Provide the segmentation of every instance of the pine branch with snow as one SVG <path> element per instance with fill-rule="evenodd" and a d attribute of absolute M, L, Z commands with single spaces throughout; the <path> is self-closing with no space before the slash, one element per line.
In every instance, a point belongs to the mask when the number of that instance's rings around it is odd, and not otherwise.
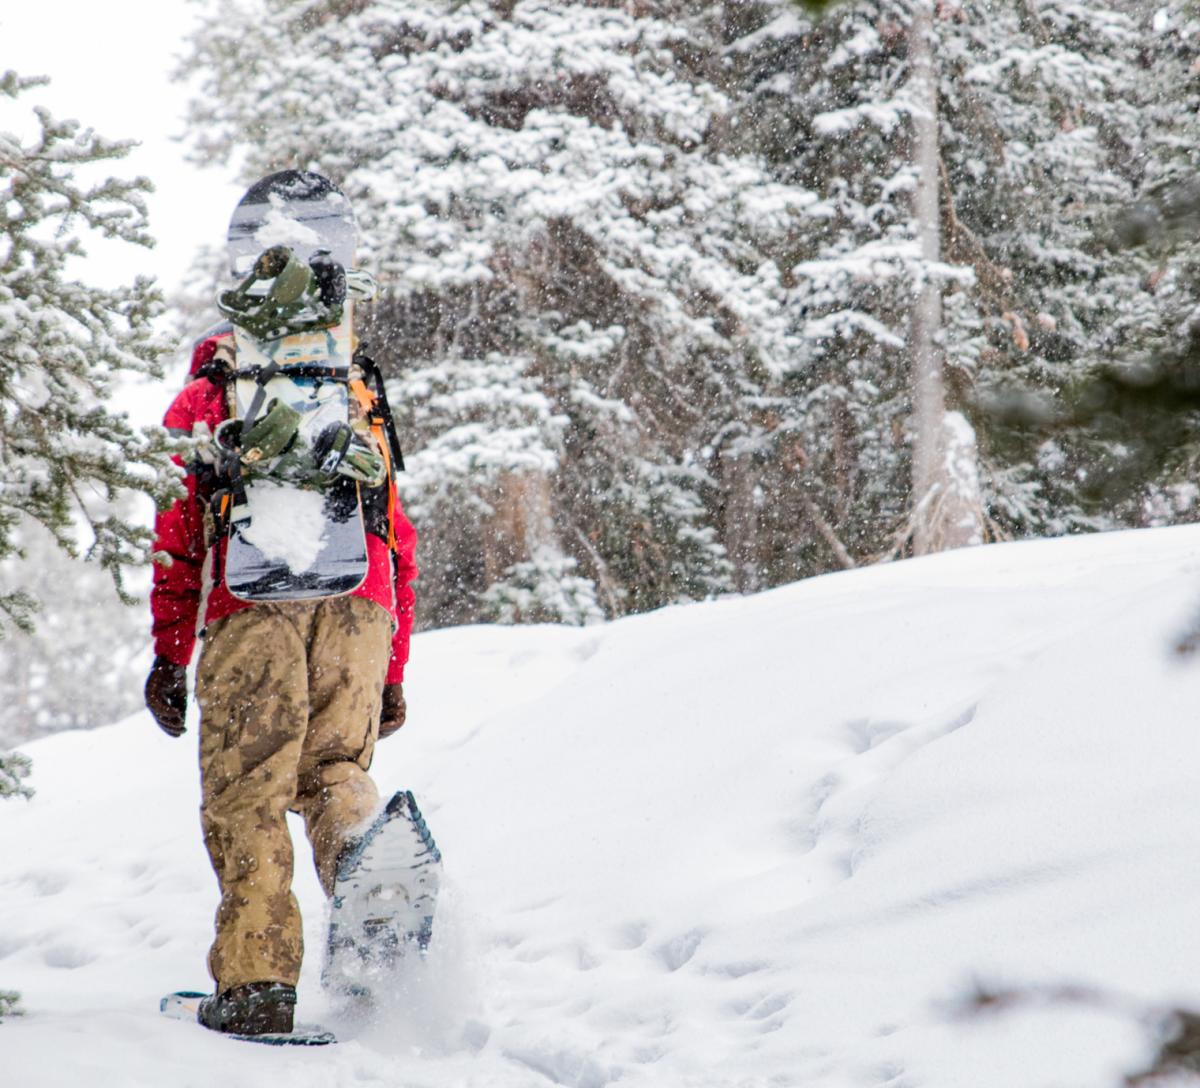
<path fill-rule="evenodd" d="M 0 558 L 17 552 L 16 530 L 24 517 L 40 523 L 69 555 L 84 553 L 108 571 L 120 592 L 124 568 L 148 561 L 152 539 L 149 529 L 114 513 L 112 503 L 123 495 L 141 492 L 163 502 L 177 494 L 179 476 L 169 459 L 171 444 L 162 429 L 137 430 L 112 402 L 120 378 L 158 372 L 157 359 L 162 349 L 150 327 L 162 304 L 152 282 L 142 277 L 120 289 L 104 289 L 70 278 L 69 260 L 82 255 L 87 235 L 149 246 L 144 195 L 151 187 L 146 179 L 83 182 L 79 177 L 92 165 L 123 157 L 131 144 L 107 141 L 74 121 L 58 121 L 42 108 L 33 110 L 38 133 L 27 141 L 10 132 L 0 132 L 0 442 L 0 488 L 6 499 L 0 510 Z M 0 594 L 0 635 L 4 620 L 28 627 L 32 602 L 28 593 Z M 0 76 L 0 95 L 14 100 L 39 81 L 8 72 Z M 90 538 L 80 542 L 81 524 Z"/>
<path fill-rule="evenodd" d="M 24 783 L 30 772 L 31 766 L 30 759 L 19 752 L 0 752 L 0 799 L 15 797 L 29 798 L 34 791 Z"/>
<path fill-rule="evenodd" d="M 908 43 L 911 4 L 866 0 L 836 7 L 821 20 L 806 19 L 784 2 L 763 3 L 730 51 L 740 85 L 738 120 L 746 139 L 766 152 L 780 179 L 801 181 L 818 196 L 797 246 L 791 309 L 801 349 L 792 356 L 774 429 L 767 429 L 764 489 L 788 501 L 797 519 L 812 502 L 837 538 L 862 557 L 886 551 L 896 527 L 908 522 L 914 501 L 908 482 L 913 439 L 907 331 L 913 296 L 933 276 L 942 282 L 943 327 L 940 337 L 948 408 L 966 415 L 978 437 L 980 487 L 990 527 L 1002 533 L 1050 533 L 1137 521 L 1136 503 L 1098 505 L 1090 488 L 1097 464 L 1120 468 L 1125 457 L 1119 443 L 1054 431 L 1060 458 L 1039 455 L 1048 433 L 1016 435 L 983 409 L 1027 389 L 1051 398 L 1077 384 L 1099 362 L 1128 357 L 1139 336 L 1161 322 L 1170 307 L 1144 255 L 1110 253 L 1102 243 L 1109 218 L 1136 190 L 1160 145 L 1192 146 L 1193 109 L 1171 107 L 1167 86 L 1190 87 L 1184 20 L 1175 20 L 1178 49 L 1146 48 L 1160 33 L 1128 10 L 1059 0 L 1010 11 L 967 2 L 934 5 L 931 38 L 937 88 L 942 260 L 932 264 L 917 253 L 909 133 L 914 115 Z M 800 540 L 785 562 L 793 569 L 814 570 L 812 542 Z M 797 443 L 807 458 L 802 481 L 785 478 Z M 818 570 L 837 561 L 831 547 L 816 554 Z"/>
<path fill-rule="evenodd" d="M 23 1011 L 19 1003 L 20 999 L 20 995 L 13 991 L 0 990 L 0 1022 L 6 1017 L 23 1015 Z"/>

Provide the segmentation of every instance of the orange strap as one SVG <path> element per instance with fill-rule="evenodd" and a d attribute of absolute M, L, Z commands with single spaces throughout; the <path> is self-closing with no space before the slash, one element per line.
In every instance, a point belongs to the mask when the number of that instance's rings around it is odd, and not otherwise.
<path fill-rule="evenodd" d="M 362 408 L 365 416 L 370 424 L 371 431 L 384 460 L 387 476 L 388 498 L 388 545 L 390 550 L 394 552 L 398 550 L 398 546 L 395 531 L 397 499 L 390 453 L 390 447 L 384 428 L 384 421 L 375 411 L 376 397 L 360 378 L 349 383 L 349 388 Z"/>
<path fill-rule="evenodd" d="M 348 383 L 350 391 L 359 403 L 365 414 L 369 419 L 373 412 L 376 398 L 370 391 L 363 380 L 357 379 Z"/>

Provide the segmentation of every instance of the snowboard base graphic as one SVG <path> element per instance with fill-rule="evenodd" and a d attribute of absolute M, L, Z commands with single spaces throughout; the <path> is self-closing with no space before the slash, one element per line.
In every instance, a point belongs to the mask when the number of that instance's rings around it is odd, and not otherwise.
<path fill-rule="evenodd" d="M 234 496 L 223 575 L 228 589 L 235 597 L 248 601 L 308 600 L 351 593 L 363 583 L 369 565 L 358 483 L 343 476 L 318 484 L 314 477 L 315 451 L 324 432 L 348 424 L 351 414 L 348 380 L 353 347 L 352 299 L 346 298 L 337 324 L 260 340 L 233 318 L 237 363 L 233 388 L 235 418 L 262 418 L 273 405 L 294 413 L 295 438 L 283 452 L 244 467 L 240 493 Z M 326 177 L 306 171 L 285 171 L 263 179 L 250 188 L 234 210 L 226 239 L 231 272 L 242 277 L 269 248 L 285 247 L 304 268 L 314 259 L 332 261 L 345 270 L 352 266 L 358 231 L 349 201 Z"/>

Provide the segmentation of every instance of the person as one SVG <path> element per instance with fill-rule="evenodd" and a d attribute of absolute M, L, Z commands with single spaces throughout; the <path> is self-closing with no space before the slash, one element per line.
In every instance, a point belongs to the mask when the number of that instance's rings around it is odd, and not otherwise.
<path fill-rule="evenodd" d="M 292 892 L 293 846 L 285 820 L 289 810 L 302 815 L 322 888 L 331 896 L 339 858 L 381 805 L 369 772 L 376 740 L 394 734 L 406 721 L 403 681 L 413 617 L 416 533 L 399 505 L 393 483 L 363 491 L 369 563 L 365 582 L 352 594 L 315 600 L 247 603 L 234 597 L 213 571 L 221 569 L 226 540 L 206 531 L 205 513 L 216 477 L 202 456 L 187 467 L 186 496 L 156 518 L 156 548 L 171 560 L 155 569 L 151 600 L 155 659 L 145 686 L 146 705 L 162 730 L 174 739 L 186 732 L 187 672 L 198 634 L 202 642 L 195 687 L 200 716 L 201 823 L 221 895 L 208 962 L 215 990 L 201 1005 L 199 1021 L 214 1030 L 247 1034 L 291 1031 L 303 950 L 299 907 Z M 229 415 L 236 348 L 228 325 L 202 336 L 194 345 L 189 382 L 167 410 L 163 424 L 175 434 L 211 434 Z"/>

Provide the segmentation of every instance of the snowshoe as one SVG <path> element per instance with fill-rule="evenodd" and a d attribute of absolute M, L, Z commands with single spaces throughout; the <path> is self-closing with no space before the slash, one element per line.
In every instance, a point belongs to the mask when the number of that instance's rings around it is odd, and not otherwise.
<path fill-rule="evenodd" d="M 397 792 L 365 833 L 346 847 L 339 860 L 332 901 L 329 933 L 322 982 L 328 991 L 348 998 L 371 999 L 374 990 L 386 983 L 406 954 L 424 955 L 431 939 L 434 912 L 441 879 L 441 855 L 410 791 Z"/>
<path fill-rule="evenodd" d="M 218 996 L 194 991 L 179 991 L 165 995 L 160 1002 L 160 1012 L 169 1018 L 192 1022 L 234 1040 L 277 1046 L 323 1046 L 337 1042 L 333 1033 L 318 1025 L 293 1023 L 296 989 L 282 984 L 265 982 L 235 987 Z"/>

